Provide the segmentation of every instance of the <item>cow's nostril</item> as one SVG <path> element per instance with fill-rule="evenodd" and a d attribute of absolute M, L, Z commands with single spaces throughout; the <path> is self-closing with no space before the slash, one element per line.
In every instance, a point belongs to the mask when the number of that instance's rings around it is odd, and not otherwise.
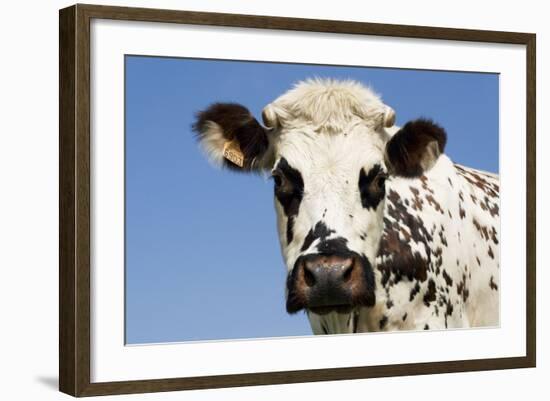
<path fill-rule="evenodd" d="M 304 280 L 307 286 L 311 287 L 315 285 L 316 280 L 315 279 L 314 267 L 306 263 L 303 267 L 304 276 Z"/>
<path fill-rule="evenodd" d="M 352 264 L 344 265 L 342 268 L 343 271 L 342 278 L 344 282 L 348 282 L 351 278 L 354 265 L 354 263 L 350 263 Z"/>

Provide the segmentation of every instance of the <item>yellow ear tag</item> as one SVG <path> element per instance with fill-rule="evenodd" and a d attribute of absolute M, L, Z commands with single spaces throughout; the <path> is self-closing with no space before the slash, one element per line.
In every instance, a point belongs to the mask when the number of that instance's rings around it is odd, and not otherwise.
<path fill-rule="evenodd" d="M 225 143 L 223 149 L 223 156 L 228 160 L 242 168 L 244 165 L 244 155 L 241 150 L 238 141 L 235 139 Z"/>

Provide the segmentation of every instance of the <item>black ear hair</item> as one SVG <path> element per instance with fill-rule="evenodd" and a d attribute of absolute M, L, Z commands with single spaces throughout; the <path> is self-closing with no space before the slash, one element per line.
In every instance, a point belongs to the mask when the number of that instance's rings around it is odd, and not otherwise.
<path fill-rule="evenodd" d="M 266 128 L 260 125 L 247 108 L 239 104 L 233 103 L 216 103 L 196 114 L 196 120 L 192 127 L 202 145 L 213 160 L 237 171 L 247 171 L 257 168 L 257 162 L 264 154 L 268 148 L 269 144 Z M 226 146 L 231 143 L 238 156 L 237 158 L 227 157 Z"/>
<path fill-rule="evenodd" d="M 424 119 L 418 119 L 407 123 L 387 142 L 385 157 L 388 170 L 392 174 L 405 177 L 418 177 L 431 168 L 443 152 L 446 144 L 447 136 L 444 129 L 430 120 Z"/>

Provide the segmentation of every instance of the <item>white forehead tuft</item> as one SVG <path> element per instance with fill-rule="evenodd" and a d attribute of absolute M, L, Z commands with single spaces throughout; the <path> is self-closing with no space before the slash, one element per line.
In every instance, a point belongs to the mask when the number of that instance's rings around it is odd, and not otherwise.
<path fill-rule="evenodd" d="M 379 95 L 369 88 L 358 82 L 350 80 L 339 80 L 314 78 L 299 82 L 290 90 L 278 98 L 264 109 L 264 114 L 277 119 L 277 125 L 291 129 L 306 125 L 316 132 L 340 133 L 352 123 L 360 121 L 372 128 L 376 129 L 382 127 L 385 123 L 385 119 L 391 109 L 383 103 Z"/>

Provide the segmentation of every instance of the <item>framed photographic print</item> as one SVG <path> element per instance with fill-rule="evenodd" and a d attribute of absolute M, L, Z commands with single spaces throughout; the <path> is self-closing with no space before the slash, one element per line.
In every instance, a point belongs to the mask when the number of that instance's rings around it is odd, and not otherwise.
<path fill-rule="evenodd" d="M 536 362 L 535 265 L 535 34 L 85 5 L 76 5 L 60 11 L 60 391 L 76 396 L 85 396 L 532 367 Z"/>

